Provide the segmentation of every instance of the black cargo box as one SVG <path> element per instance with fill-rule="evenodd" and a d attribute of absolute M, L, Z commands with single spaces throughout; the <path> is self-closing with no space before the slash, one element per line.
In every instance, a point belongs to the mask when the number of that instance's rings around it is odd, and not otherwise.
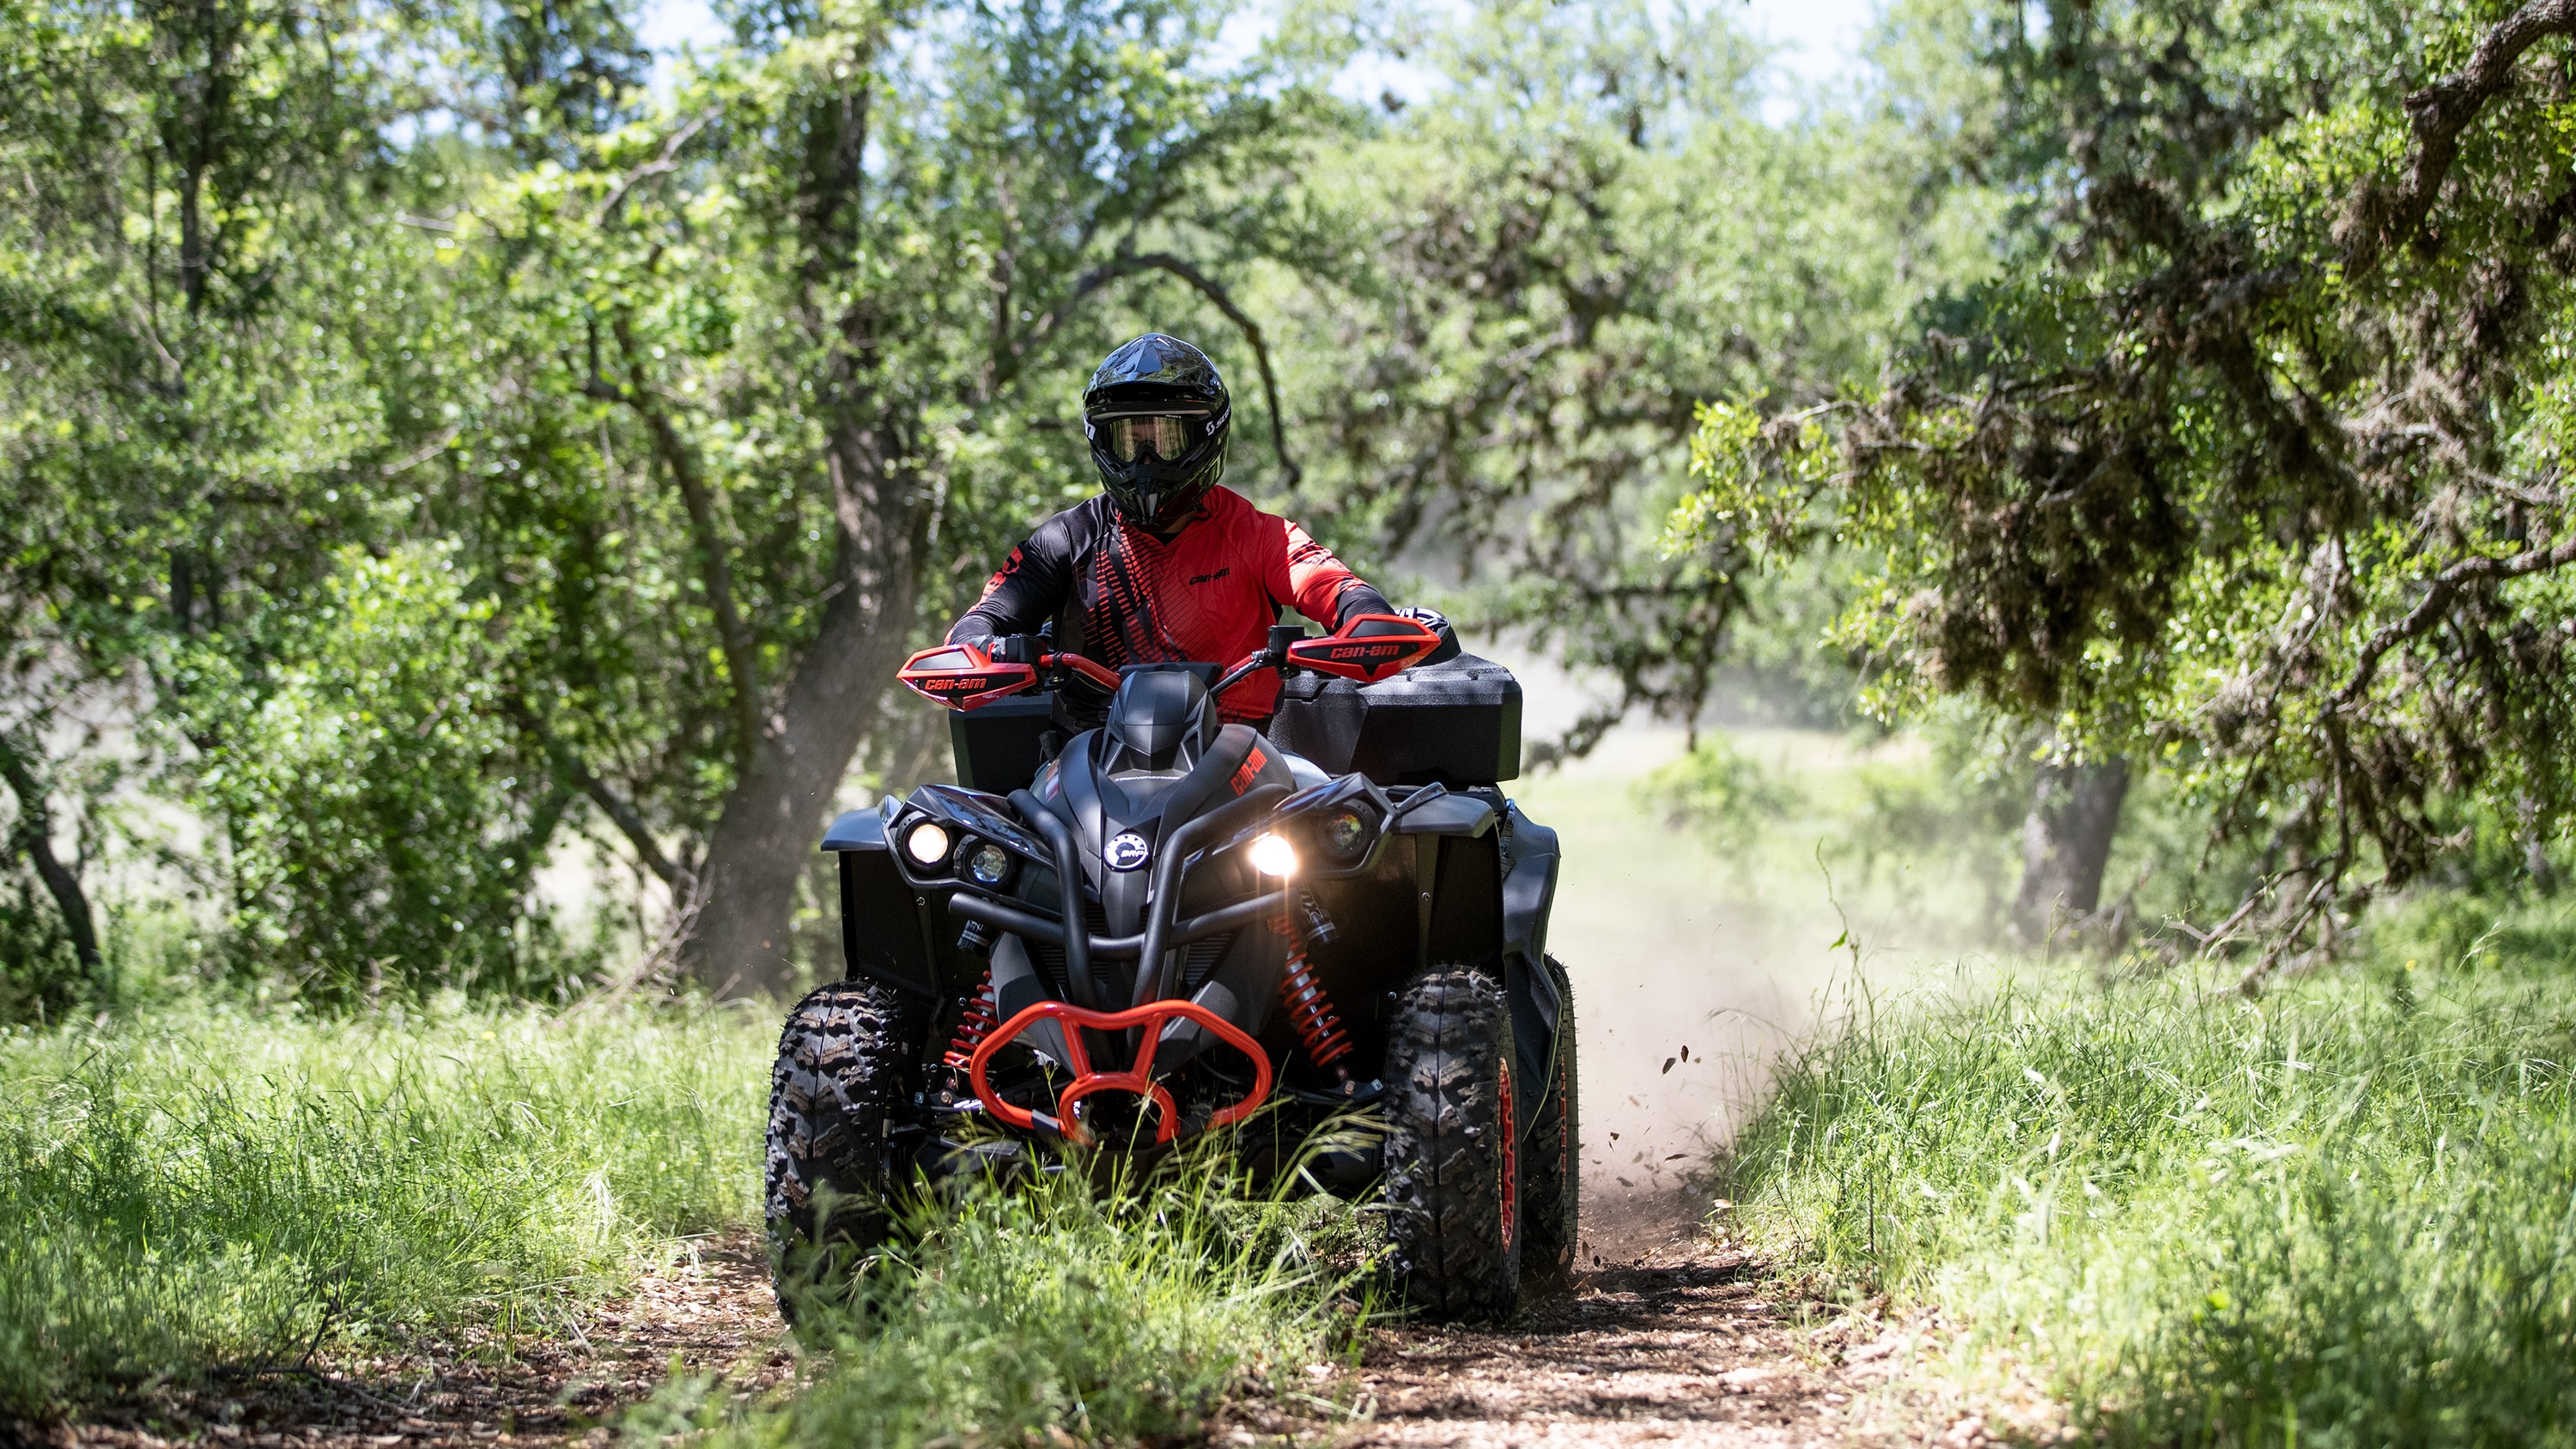
<path fill-rule="evenodd" d="M 1521 689 L 1506 667 L 1462 653 L 1445 662 L 1408 669 L 1395 678 L 1368 687 L 1310 674 L 1286 680 L 1270 735 L 1280 746 L 1304 756 L 1331 774 L 1359 771 L 1382 785 L 1439 783 L 1453 787 L 1495 783 L 1516 778 L 1520 763 Z"/>
<path fill-rule="evenodd" d="M 973 710 L 952 712 L 948 720 L 958 783 L 966 788 L 1002 795 L 1031 784 L 1042 764 L 1042 737 L 1049 729 L 1062 729 L 1055 721 L 1051 695 L 1029 694 L 994 701 Z"/>

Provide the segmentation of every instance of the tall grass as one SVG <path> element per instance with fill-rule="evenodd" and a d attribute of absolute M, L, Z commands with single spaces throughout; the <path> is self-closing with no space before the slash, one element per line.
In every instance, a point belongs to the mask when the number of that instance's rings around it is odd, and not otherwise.
<path fill-rule="evenodd" d="M 296 1361 L 321 1348 L 361 1348 L 435 1325 L 474 1321 L 542 1327 L 672 1233 L 751 1221 L 772 1019 L 765 1014 L 627 1011 L 573 1017 L 451 1003 L 336 1020 L 201 1005 L 102 1028 L 0 1034 L 0 1415 L 41 1416 L 161 1377 L 192 1378 L 214 1365 Z"/>
<path fill-rule="evenodd" d="M 2122 1441 L 2193 1444 L 2576 1443 L 2576 931 L 2565 916 L 2528 917 L 2460 955 L 2419 952 L 2398 929 L 2377 958 L 2251 1002 L 2180 975 L 2102 990 L 2067 976 L 2010 979 L 1983 995 L 1900 1010 L 1883 1003 L 1779 1072 L 1779 1097 L 1739 1140 L 1731 1168 L 1743 1226 L 1853 1290 L 1941 1303 L 1973 1324 L 1978 1354 L 2044 1366 L 2080 1419 Z"/>
<path fill-rule="evenodd" d="M 821 1443 L 860 1449 L 940 1443 L 1159 1443 L 1199 1435 L 1224 1403 L 1247 1393 L 1295 1392 L 1306 1366 L 1353 1343 L 1367 1309 L 1346 1295 L 1365 1270 L 1363 1221 L 1356 1209 L 1324 1199 L 1279 1200 L 1249 1189 L 1220 1154 L 1204 1149 L 1143 1181 L 1123 1177 L 1102 1188 L 1073 1173 L 968 1195 L 959 1203 L 918 1213 L 913 1238 L 878 1266 L 853 1309 L 809 1334 L 831 1345 L 828 1362 L 796 1399 L 747 1414 L 703 1398 L 707 1384 L 677 1386 L 627 1423 L 633 1439 L 655 1443 L 676 1428 L 714 1428 L 717 1449 Z"/>

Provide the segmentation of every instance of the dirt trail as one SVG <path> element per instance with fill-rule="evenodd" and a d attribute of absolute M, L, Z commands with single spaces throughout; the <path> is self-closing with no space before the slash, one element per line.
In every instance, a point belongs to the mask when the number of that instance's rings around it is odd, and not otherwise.
<path fill-rule="evenodd" d="M 602 1305 L 582 1322 L 578 1335 L 521 1339 L 505 1353 L 500 1339 L 482 1336 L 418 1343 L 399 1355 L 326 1365 L 328 1372 L 282 1371 L 241 1377 L 200 1392 L 157 1395 L 113 1408 L 91 1422 L 16 1432 L 35 1444 L 70 1449 L 150 1449 L 184 1442 L 238 1449 L 472 1449 L 610 1442 L 602 1422 L 676 1375 L 720 1375 L 740 1398 L 783 1383 L 795 1368 L 769 1287 L 766 1253 L 755 1233 L 692 1244 L 693 1251 L 643 1277 L 632 1293 Z M 0 1445 L 10 1441 L 11 1426 L 0 1420 Z"/>
<path fill-rule="evenodd" d="M 1335 1377 L 1361 1422 L 1336 1429 L 1310 1428 L 1298 1438 L 1339 1449 L 1645 1445 L 1791 1446 L 1920 1442 L 1939 1434 L 1935 1411 L 1872 1394 L 1900 1363 L 1902 1339 L 1870 1321 L 1840 1317 L 1806 1302 L 1747 1255 L 1686 1244 L 1583 1276 L 1572 1295 L 1537 1305 L 1500 1329 L 1402 1328 L 1374 1334 L 1358 1366 Z M 1971 1423 L 1959 1425 L 1958 1444 L 1981 1438 Z M 1232 1435 L 1236 1443 L 1259 1437 L 1249 1429 Z"/>

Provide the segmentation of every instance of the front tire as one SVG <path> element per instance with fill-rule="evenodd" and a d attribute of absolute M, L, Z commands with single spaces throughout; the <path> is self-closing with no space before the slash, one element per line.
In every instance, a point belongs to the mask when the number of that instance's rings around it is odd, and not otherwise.
<path fill-rule="evenodd" d="M 1511 1085 L 1512 1035 L 1504 988 L 1491 974 L 1466 966 L 1440 966 L 1421 973 L 1404 989 L 1394 1016 L 1385 1071 L 1386 1187 L 1391 1270 L 1402 1295 L 1413 1309 L 1436 1319 L 1506 1318 L 1517 1306 L 1520 1282 L 1519 1186 Z"/>
<path fill-rule="evenodd" d="M 922 1031 L 922 1012 L 887 986 L 843 981 L 818 988 L 799 1002 L 786 1021 L 774 1067 L 764 1187 L 774 1286 L 783 1315 L 792 1325 L 806 1302 L 842 1297 L 851 1275 L 884 1246 L 894 1226 L 888 1198 L 895 1185 L 888 1150 L 892 1118 L 905 1104 L 905 1075 Z"/>

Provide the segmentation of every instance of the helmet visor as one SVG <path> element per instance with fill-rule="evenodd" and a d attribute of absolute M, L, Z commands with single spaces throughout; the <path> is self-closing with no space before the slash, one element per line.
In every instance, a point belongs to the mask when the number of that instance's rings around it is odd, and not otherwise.
<path fill-rule="evenodd" d="M 1105 419 L 1096 424 L 1107 452 L 1119 462 L 1133 462 L 1148 448 L 1160 459 L 1167 462 L 1180 460 L 1196 442 L 1205 414 L 1143 414 Z"/>

